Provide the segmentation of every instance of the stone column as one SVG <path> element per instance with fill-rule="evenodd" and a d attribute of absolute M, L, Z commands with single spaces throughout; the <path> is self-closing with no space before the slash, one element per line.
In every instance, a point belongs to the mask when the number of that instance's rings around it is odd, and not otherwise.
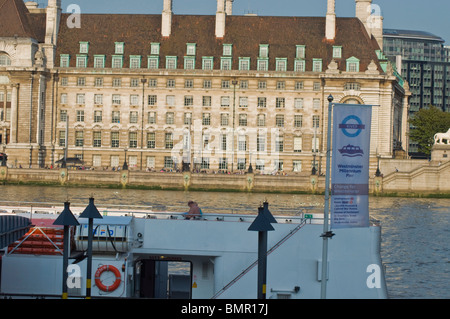
<path fill-rule="evenodd" d="M 18 135 L 18 114 L 19 96 L 19 92 L 20 84 L 11 84 L 12 91 L 11 94 L 11 109 L 10 130 L 10 142 L 13 143 L 17 143 L 18 138 L 17 133 Z"/>

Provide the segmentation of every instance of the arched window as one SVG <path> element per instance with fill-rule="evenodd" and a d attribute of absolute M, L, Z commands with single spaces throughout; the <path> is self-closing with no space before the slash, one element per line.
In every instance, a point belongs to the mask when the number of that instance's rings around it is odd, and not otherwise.
<path fill-rule="evenodd" d="M 11 65 L 11 61 L 10 57 L 6 54 L 4 53 L 0 53 L 0 66 L 9 66 Z"/>

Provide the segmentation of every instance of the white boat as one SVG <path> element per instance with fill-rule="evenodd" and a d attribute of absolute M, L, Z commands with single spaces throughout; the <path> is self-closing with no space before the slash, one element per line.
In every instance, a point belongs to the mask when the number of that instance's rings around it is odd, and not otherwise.
<path fill-rule="evenodd" d="M 213 214 L 205 213 L 198 220 L 185 220 L 182 213 L 97 207 L 103 218 L 94 220 L 91 298 L 134 298 L 257 299 L 258 232 L 247 230 L 255 219 L 256 214 Z M 321 297 L 323 214 L 303 210 L 296 215 L 275 215 L 276 223 L 271 224 L 275 230 L 268 232 L 266 299 L 312 299 Z M 30 207 L 0 206 L 0 212 L 31 217 L 34 228 L 23 238 L 5 248 L 1 264 L 1 296 L 16 298 L 60 298 L 62 293 L 63 269 L 63 249 L 55 236 L 45 235 L 54 220 L 64 207 L 53 206 L 39 207 L 36 203 L 30 213 Z M 329 242 L 326 294 L 327 298 L 388 298 L 380 250 L 381 226 L 373 221 L 370 227 L 332 230 L 335 235 Z M 72 206 L 71 210 L 80 223 L 73 231 L 69 250 L 68 285 L 68 298 L 84 298 L 86 294 L 87 258 L 82 258 L 87 247 L 88 219 L 78 217 L 84 208 Z M 20 251 L 31 239 L 33 229 L 35 235 L 42 233 L 51 244 L 50 250 Z"/>

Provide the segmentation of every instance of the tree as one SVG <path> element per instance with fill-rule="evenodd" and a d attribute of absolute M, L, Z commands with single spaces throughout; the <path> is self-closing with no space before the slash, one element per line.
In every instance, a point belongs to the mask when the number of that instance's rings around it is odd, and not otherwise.
<path fill-rule="evenodd" d="M 430 105 L 428 108 L 422 108 L 410 118 L 409 122 L 412 126 L 409 133 L 410 139 L 418 144 L 418 151 L 428 156 L 431 154 L 431 149 L 434 143 L 434 135 L 439 132 L 446 132 L 450 127 L 450 113 L 444 112 L 439 108 Z"/>

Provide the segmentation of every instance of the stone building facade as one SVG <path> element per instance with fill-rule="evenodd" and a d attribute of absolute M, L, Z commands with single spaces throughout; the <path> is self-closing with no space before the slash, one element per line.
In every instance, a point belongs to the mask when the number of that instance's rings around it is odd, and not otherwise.
<path fill-rule="evenodd" d="M 98 169 L 121 167 L 126 161 L 130 169 L 181 169 L 183 163 L 195 163 L 189 168 L 210 171 L 247 171 L 250 163 L 255 171 L 310 174 L 314 166 L 323 173 L 325 164 L 328 97 L 332 95 L 334 103 L 367 104 L 373 105 L 371 148 L 372 166 L 375 170 L 377 158 L 393 158 L 407 146 L 408 86 L 394 71 L 380 49 L 382 41 L 382 17 L 370 16 L 371 0 L 356 0 L 356 18 L 335 18 L 335 0 L 328 0 L 326 17 L 236 16 L 232 14 L 232 0 L 218 0 L 216 15 L 173 15 L 171 0 L 165 0 L 162 15 L 140 14 L 90 14 L 62 13 L 60 0 L 49 0 L 47 8 L 38 8 L 35 3 L 18 0 L 0 0 L 0 108 L 2 112 L 0 127 L 2 151 L 8 155 L 8 165 L 16 167 L 49 167 L 65 156 L 81 158 L 86 166 Z"/>

